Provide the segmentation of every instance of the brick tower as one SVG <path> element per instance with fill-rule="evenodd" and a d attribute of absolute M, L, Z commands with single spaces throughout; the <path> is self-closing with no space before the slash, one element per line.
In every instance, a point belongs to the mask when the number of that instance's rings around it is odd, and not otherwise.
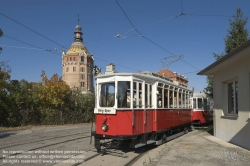
<path fill-rule="evenodd" d="M 82 35 L 82 28 L 79 24 L 78 20 L 78 24 L 75 28 L 75 30 L 74 35 L 75 33 L 74 41 L 66 53 L 63 50 L 62 59 L 62 65 L 63 71 L 62 78 L 70 87 L 71 88 L 77 88 L 81 91 L 84 92 L 93 91 L 93 76 L 92 72 L 93 68 L 94 60 L 92 56 L 88 51 L 83 42 Z"/>

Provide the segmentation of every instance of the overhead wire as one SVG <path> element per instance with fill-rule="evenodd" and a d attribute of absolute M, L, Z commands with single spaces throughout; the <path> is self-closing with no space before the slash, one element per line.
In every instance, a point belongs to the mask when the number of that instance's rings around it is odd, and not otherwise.
<path fill-rule="evenodd" d="M 172 55 L 176 55 L 174 54 L 158 44 L 150 39 L 146 37 L 144 36 L 146 35 L 142 35 L 134 25 L 126 13 L 118 2 L 119 1 L 115 0 L 117 4 L 124 14 L 132 26 L 135 31 L 145 39 L 150 42 L 156 46 L 169 53 Z M 192 65 L 182 59 L 181 60 L 190 66 L 198 70 L 200 69 L 198 69 Z M 183 11 L 182 13 L 179 15 L 183 15 Z"/>
<path fill-rule="evenodd" d="M 146 35 L 142 35 L 134 25 L 123 9 L 120 4 L 119 4 L 117 0 L 115 0 L 117 4 L 120 8 L 130 23 L 135 31 L 144 38 L 153 44 L 162 49 L 168 52 L 173 55 L 175 54 L 173 54 L 169 51 L 164 48 L 153 41 L 146 37 L 144 36 Z"/>
<path fill-rule="evenodd" d="M 115 63 L 116 65 L 121 67 L 125 68 L 136 71 L 140 71 L 129 67 L 124 66 L 120 64 Z M 95 59 L 96 59 L 106 62 L 111 63 L 109 61 L 105 60 L 95 57 Z"/>
<path fill-rule="evenodd" d="M 65 48 L 64 46 L 47 37 L 36 31 L 23 24 L 8 16 L 2 13 L 0 13 L 0 14 L 16 23 L 24 27 L 40 36 L 54 43 L 63 48 Z M 2 35 L 9 38 L 13 40 L 19 41 L 20 42 L 31 46 L 37 48 L 35 49 L 42 50 L 49 51 L 49 52 L 57 55 L 60 55 L 53 52 L 50 51 L 52 50 L 44 49 L 42 48 L 28 43 L 14 38 L 6 35 Z M 131 70 L 137 71 L 139 70 L 133 69 L 119 64 L 115 64 L 117 65 Z M 12 46 L 8 46 L 11 47 L 20 48 L 22 47 Z M 105 61 L 105 60 L 98 58 L 95 57 L 95 58 L 100 60 Z M 96 40 L 98 41 L 103 40 L 105 39 L 99 39 L 101 40 Z M 131 20 L 130 22 L 132 23 Z M 25 49 L 24 46 L 23 48 Z M 25 48 L 28 49 L 30 48 Z M 88 43 L 87 41 L 86 43 Z M 108 62 L 107 60 L 106 62 Z"/>
<path fill-rule="evenodd" d="M 37 48 L 23 47 L 16 46 L 4 45 L 0 45 L 0 46 L 5 47 L 17 48 L 22 49 L 32 49 L 44 51 L 44 49 Z"/>
<path fill-rule="evenodd" d="M 52 49 L 45 49 L 34 45 L 20 40 L 6 35 L 4 33 L 3 36 L 11 39 L 22 43 L 33 47 L 37 49 L 46 51 L 56 55 L 60 55 L 59 56 L 61 55 L 54 52 L 52 52 Z"/>
<path fill-rule="evenodd" d="M 45 36 L 30 28 L 21 23 L 6 15 L 2 13 L 0 13 L 2 15 L 7 18 L 20 25 L 26 28 L 40 36 L 54 43 L 55 44 L 56 44 L 61 47 L 64 47 L 62 45 L 52 40 Z"/>
<path fill-rule="evenodd" d="M 128 67 L 115 63 L 117 66 L 122 66 L 120 67 L 126 68 L 131 70 L 138 71 L 138 70 Z M 102 61 L 110 63 L 110 61 L 104 60 L 100 58 L 96 57 L 93 58 L 100 60 L 101 61 Z M 72 50 L 70 51 L 77 52 L 73 50 Z"/>
<path fill-rule="evenodd" d="M 117 4 L 120 8 L 132 26 L 134 28 L 128 31 L 134 30 L 141 36 L 148 41 L 156 46 L 169 53 L 172 55 L 175 55 L 168 50 L 158 44 L 145 36 L 146 35 L 141 34 L 135 26 L 121 6 L 118 2 L 119 1 L 115 0 Z M 142 27 L 141 28 L 149 26 L 161 22 L 178 17 L 183 15 L 198 16 L 209 16 L 230 17 L 232 16 L 214 15 L 208 15 L 190 14 L 184 14 L 183 11 L 183 7 L 182 0 L 181 1 L 181 14 L 171 17 L 161 20 L 155 22 L 144 26 Z M 24 27 L 35 33 L 40 36 L 50 41 L 59 46 L 64 48 L 65 47 L 60 44 L 36 31 L 17 21 L 10 17 L 2 13 L 0 13 L 2 15 L 7 18 Z M 22 43 L 24 43 L 36 48 L 41 49 L 46 51 L 50 51 L 52 50 L 45 49 L 29 44 L 25 42 Z M 198 69 L 189 63 L 181 59 L 183 62 L 198 70 L 200 69 Z M 129 69 L 136 70 L 134 69 L 120 65 L 121 66 Z M 100 39 L 98 40 L 94 40 L 97 41 L 103 40 L 105 39 Z M 19 40 L 15 39 L 13 40 L 17 40 L 17 41 Z M 93 42 L 95 41 L 91 41 L 89 42 Z M 52 52 L 50 53 L 54 53 L 54 54 L 56 53 Z M 6 34 L 5 36 L 7 37 Z M 135 36 L 137 35 L 132 35 Z M 60 54 L 55 54 L 58 55 Z M 23 41 L 19 41 L 21 42 Z M 87 41 L 86 43 L 88 43 Z"/>

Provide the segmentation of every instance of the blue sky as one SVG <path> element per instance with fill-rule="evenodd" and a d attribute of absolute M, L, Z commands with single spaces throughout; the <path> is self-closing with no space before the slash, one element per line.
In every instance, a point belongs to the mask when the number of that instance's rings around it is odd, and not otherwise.
<path fill-rule="evenodd" d="M 245 17 L 250 17 L 250 12 L 249 8 L 250 4 L 249 0 L 208 0 L 210 1 L 201 0 L 117 0 L 134 26 L 144 37 L 137 33 L 118 5 L 115 0 L 43 0 L 38 1 L 30 0 L 1 0 L 0 11 L 0 26 L 5 36 L 0 38 L 0 45 L 3 49 L 0 55 L 0 61 L 8 61 L 8 64 L 11 68 L 11 79 L 33 81 L 41 81 L 40 73 L 43 69 L 49 78 L 56 73 L 60 76 L 62 75 L 61 53 L 63 48 L 69 48 L 73 41 L 75 27 L 77 24 L 77 15 L 80 14 L 80 24 L 82 27 L 84 44 L 95 59 L 95 65 L 100 66 L 104 72 L 106 64 L 111 62 L 115 64 L 118 72 L 128 72 L 147 71 L 156 72 L 167 67 L 162 64 L 176 59 L 170 58 L 165 62 L 164 58 L 175 55 L 178 56 L 182 55 L 183 59 L 175 62 L 170 65 L 168 69 L 186 76 L 189 80 L 189 86 L 194 87 L 196 92 L 202 91 L 207 84 L 205 76 L 198 76 L 197 72 L 203 69 L 215 61 L 213 57 L 212 53 L 220 53 L 224 51 L 224 38 L 229 28 L 229 18 L 234 14 L 237 7 L 241 8 Z M 248 21 L 246 28 L 250 30 L 250 22 Z M 179 16 L 182 12 L 186 15 Z M 37 34 L 38 33 L 46 37 L 45 38 Z M 120 38 L 116 37 L 119 33 Z M 145 37 L 151 41 L 146 40 Z"/>

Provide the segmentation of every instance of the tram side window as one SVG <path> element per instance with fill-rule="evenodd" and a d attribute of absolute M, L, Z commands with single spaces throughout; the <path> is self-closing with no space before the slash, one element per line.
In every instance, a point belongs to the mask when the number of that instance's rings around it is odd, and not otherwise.
<path fill-rule="evenodd" d="M 182 92 L 179 92 L 178 95 L 179 105 L 178 103 L 179 108 L 182 108 Z"/>
<path fill-rule="evenodd" d="M 137 106 L 137 82 L 133 82 L 133 108 L 136 108 Z"/>
<path fill-rule="evenodd" d="M 172 89 L 170 90 L 169 91 L 169 96 L 170 94 L 169 99 L 170 108 L 173 108 L 173 93 Z M 172 88 L 172 87 L 171 86 L 171 88 Z"/>
<path fill-rule="evenodd" d="M 148 108 L 149 107 L 148 96 L 148 84 L 145 84 L 145 108 Z"/>
<path fill-rule="evenodd" d="M 99 105 L 102 107 L 113 107 L 115 103 L 115 83 L 104 83 L 106 84 L 102 84 L 100 88 L 101 88 L 100 95 L 100 100 Z"/>
<path fill-rule="evenodd" d="M 185 108 L 189 108 L 189 100 L 188 95 L 189 94 L 185 93 Z"/>
<path fill-rule="evenodd" d="M 117 97 L 118 108 L 130 108 L 131 97 L 130 92 L 130 82 L 128 81 L 119 81 L 118 84 L 118 99 Z"/>
<path fill-rule="evenodd" d="M 149 107 L 152 108 L 153 107 L 152 104 L 152 85 L 149 85 Z"/>
<path fill-rule="evenodd" d="M 196 102 L 196 98 L 193 98 L 193 108 L 196 109 L 197 109 L 197 107 L 196 104 L 197 106 Z"/>
<path fill-rule="evenodd" d="M 157 90 L 158 91 L 157 96 L 157 108 L 162 108 L 163 106 L 163 88 L 161 87 L 158 87 L 161 86 L 161 84 L 158 86 Z"/>
<path fill-rule="evenodd" d="M 168 95 L 168 89 L 165 88 L 164 91 L 164 106 L 165 108 L 169 108 L 168 103 L 169 96 Z"/>
<path fill-rule="evenodd" d="M 209 111 L 208 106 L 208 104 L 207 99 L 203 99 L 203 107 L 205 111 Z"/>
<path fill-rule="evenodd" d="M 186 96 L 187 108 L 192 108 L 192 105 L 190 99 L 190 94 L 188 92 Z"/>
<path fill-rule="evenodd" d="M 139 108 L 142 108 L 143 104 L 142 106 L 142 83 L 139 83 Z"/>
<path fill-rule="evenodd" d="M 174 108 L 177 108 L 177 95 L 178 95 L 176 90 L 175 92 L 174 90 Z"/>
<path fill-rule="evenodd" d="M 198 98 L 198 109 L 203 109 L 203 105 L 202 98 Z"/>

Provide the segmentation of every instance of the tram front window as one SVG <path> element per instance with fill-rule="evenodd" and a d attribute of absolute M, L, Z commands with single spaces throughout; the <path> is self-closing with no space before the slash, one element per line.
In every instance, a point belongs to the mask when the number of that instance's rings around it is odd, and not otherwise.
<path fill-rule="evenodd" d="M 100 107 L 113 107 L 115 103 L 115 83 L 106 83 L 101 85 L 100 97 L 100 101 L 99 103 Z"/>

